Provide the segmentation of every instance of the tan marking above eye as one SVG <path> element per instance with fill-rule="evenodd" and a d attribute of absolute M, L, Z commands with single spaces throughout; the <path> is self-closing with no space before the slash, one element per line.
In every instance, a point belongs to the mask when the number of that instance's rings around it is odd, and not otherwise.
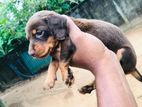
<path fill-rule="evenodd" d="M 33 29 L 32 32 L 32 34 L 36 34 L 36 29 Z"/>

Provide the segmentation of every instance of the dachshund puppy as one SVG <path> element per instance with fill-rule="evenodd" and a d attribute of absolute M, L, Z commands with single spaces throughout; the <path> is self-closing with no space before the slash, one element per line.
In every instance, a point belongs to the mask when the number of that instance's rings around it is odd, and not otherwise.
<path fill-rule="evenodd" d="M 69 86 L 73 85 L 74 79 L 74 78 L 70 68 L 69 69 L 70 62 L 74 53 L 76 50 L 76 48 L 69 37 L 68 30 L 66 23 L 67 20 L 60 15 L 52 11 L 48 11 L 47 10 L 43 11 L 40 11 L 36 13 L 28 20 L 25 31 L 26 31 L 26 36 L 29 41 L 30 41 L 29 48 L 29 54 L 33 56 L 38 58 L 42 58 L 48 55 L 49 54 L 53 57 L 52 61 L 49 66 L 48 71 L 47 77 L 45 81 L 44 87 L 46 88 L 47 86 L 51 88 L 53 87 L 56 79 L 56 72 L 58 68 L 60 68 L 62 75 L 63 80 L 65 80 L 65 83 Z M 107 48 L 111 50 L 116 54 L 125 73 L 125 74 L 129 74 L 130 73 L 139 80 L 142 81 L 142 77 L 141 75 L 136 68 L 136 57 L 135 52 L 131 44 L 123 34 L 118 27 L 109 23 L 103 21 L 92 19 L 78 19 L 72 18 L 72 19 L 77 26 L 84 32 L 90 33 L 102 41 Z M 95 87 L 94 82 L 93 81 L 92 83 L 83 87 L 80 91 L 82 93 L 90 93 Z"/>
<path fill-rule="evenodd" d="M 36 17 L 31 17 L 31 18 L 28 22 L 26 28 L 26 36 L 27 38 L 30 42 L 29 47 L 29 51 L 28 51 L 31 56 L 38 58 L 42 58 L 49 55 L 47 54 L 49 54 L 53 57 L 52 60 L 52 61 L 49 66 L 47 79 L 46 86 L 47 84 L 49 88 L 52 88 L 54 85 L 56 78 L 56 72 L 59 66 L 62 76 L 62 78 L 68 86 L 71 86 L 74 81 L 74 77 L 73 76 L 70 68 L 69 67 L 69 63 L 75 50 L 75 47 L 70 39 L 68 34 L 68 30 L 66 26 L 66 19 L 59 16 L 51 16 L 47 18 L 42 14 Z M 57 57 L 57 54 L 60 54 L 60 57 Z M 32 20 L 32 24 L 31 22 Z"/>

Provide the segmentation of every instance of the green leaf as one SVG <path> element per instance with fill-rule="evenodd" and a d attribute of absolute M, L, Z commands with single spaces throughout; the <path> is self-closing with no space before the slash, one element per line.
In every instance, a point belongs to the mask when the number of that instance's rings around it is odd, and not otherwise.
<path fill-rule="evenodd" d="M 8 21 L 7 20 L 6 18 L 2 18 L 0 21 L 0 25 L 3 24 L 4 24 Z"/>

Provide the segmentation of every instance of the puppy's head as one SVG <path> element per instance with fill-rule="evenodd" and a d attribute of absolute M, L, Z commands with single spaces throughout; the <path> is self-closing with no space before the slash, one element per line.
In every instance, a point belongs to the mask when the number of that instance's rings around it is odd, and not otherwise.
<path fill-rule="evenodd" d="M 28 21 L 25 29 L 26 35 L 26 37 L 29 41 L 30 42 L 29 45 L 28 53 L 32 56 L 39 58 L 42 58 L 46 56 L 51 53 L 58 43 L 59 41 L 64 40 L 66 35 L 67 35 L 66 19 L 62 17 L 58 14 L 54 12 L 50 11 L 42 11 L 35 13 Z"/>

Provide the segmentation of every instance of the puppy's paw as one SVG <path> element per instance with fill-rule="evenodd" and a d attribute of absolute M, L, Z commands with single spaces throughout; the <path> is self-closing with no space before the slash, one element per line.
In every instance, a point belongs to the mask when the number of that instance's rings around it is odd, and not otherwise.
<path fill-rule="evenodd" d="M 77 90 L 82 94 L 86 94 L 87 92 L 89 94 L 96 88 L 92 85 L 85 85 L 87 86 L 83 86 L 81 89 Z"/>
<path fill-rule="evenodd" d="M 46 80 L 43 85 L 43 90 L 45 90 L 53 88 L 55 83 L 55 80 L 51 81 L 52 80 Z"/>
<path fill-rule="evenodd" d="M 71 78 L 67 78 L 65 82 L 65 84 L 69 87 L 74 84 L 74 77 L 72 76 Z"/>
<path fill-rule="evenodd" d="M 70 68 L 68 70 L 68 74 L 66 80 L 65 79 L 65 83 L 69 88 L 73 83 L 74 85 L 74 80 L 75 80 L 72 72 Z"/>

